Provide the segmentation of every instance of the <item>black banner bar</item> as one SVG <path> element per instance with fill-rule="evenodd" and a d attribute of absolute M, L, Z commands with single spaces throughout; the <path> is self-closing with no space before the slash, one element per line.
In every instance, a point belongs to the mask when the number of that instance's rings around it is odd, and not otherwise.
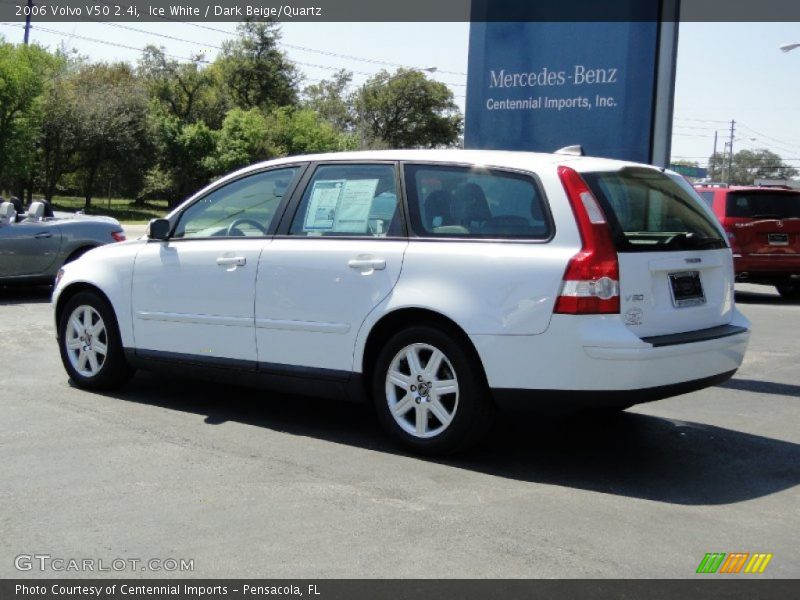
<path fill-rule="evenodd" d="M 721 578 L 715 574 L 688 580 L 334 580 L 327 579 L 225 580 L 126 580 L 122 579 L 62 580 L 0 580 L 0 597 L 4 600 L 74 600 L 91 598 L 102 600 L 185 600 L 214 599 L 245 600 L 279 598 L 286 600 L 301 598 L 308 600 L 488 600 L 538 600 L 551 599 L 590 600 L 612 598 L 659 600 L 673 599 L 734 600 L 769 600 L 796 597 L 800 580 L 763 580 L 741 577 Z"/>
<path fill-rule="evenodd" d="M 0 0 L 0 21 L 24 23 L 30 13 L 32 23 L 98 21 L 123 22 L 204 21 L 232 21 L 272 19 L 282 22 L 439 22 L 481 21 L 484 3 L 491 2 L 502 7 L 493 6 L 492 21 L 590 22 L 633 21 L 657 20 L 656 12 L 641 9 L 642 3 L 635 0 L 574 0 L 570 2 L 554 2 L 550 0 L 437 0 L 433 2 L 426 0 L 264 0 L 31 0 Z M 783 22 L 800 21 L 800 2 L 792 0 L 680 0 L 680 20 L 686 22 Z M 675 3 L 679 0 L 662 0 L 666 3 Z"/>

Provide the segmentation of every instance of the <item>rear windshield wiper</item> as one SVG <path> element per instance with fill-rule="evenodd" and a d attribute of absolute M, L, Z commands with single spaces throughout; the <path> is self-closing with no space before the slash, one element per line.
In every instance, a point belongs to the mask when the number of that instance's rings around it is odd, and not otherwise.
<path fill-rule="evenodd" d="M 697 236 L 693 233 L 682 232 L 674 235 L 666 240 L 665 245 L 672 246 L 680 242 L 683 246 L 694 249 L 699 248 L 717 247 L 721 248 L 725 247 L 725 243 L 721 238 L 711 237 L 701 237 Z"/>

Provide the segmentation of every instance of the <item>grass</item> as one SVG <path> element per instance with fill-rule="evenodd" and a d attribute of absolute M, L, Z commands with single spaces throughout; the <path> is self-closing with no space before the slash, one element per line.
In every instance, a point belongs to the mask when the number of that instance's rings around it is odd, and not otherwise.
<path fill-rule="evenodd" d="M 91 215 L 98 215 L 111 216 L 122 223 L 131 224 L 144 224 L 155 218 L 164 217 L 169 211 L 167 201 L 157 200 L 151 200 L 141 205 L 135 205 L 130 199 L 114 198 L 109 199 L 103 198 L 93 198 L 91 206 L 85 213 Z M 85 199 L 78 197 L 54 196 L 52 202 L 54 210 L 66 212 L 74 212 L 84 209 Z"/>

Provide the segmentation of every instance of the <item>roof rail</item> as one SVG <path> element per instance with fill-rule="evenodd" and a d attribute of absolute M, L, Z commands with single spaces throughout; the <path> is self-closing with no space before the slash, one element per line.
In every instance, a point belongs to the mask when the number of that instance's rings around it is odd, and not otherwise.
<path fill-rule="evenodd" d="M 694 184 L 694 187 L 702 187 L 723 188 L 728 188 L 730 184 L 719 182 L 698 182 Z"/>

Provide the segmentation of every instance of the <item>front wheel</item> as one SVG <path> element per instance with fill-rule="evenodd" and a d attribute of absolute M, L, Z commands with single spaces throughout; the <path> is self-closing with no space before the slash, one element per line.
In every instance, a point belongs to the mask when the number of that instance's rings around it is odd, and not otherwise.
<path fill-rule="evenodd" d="M 125 359 L 116 319 L 112 309 L 104 299 L 94 292 L 83 291 L 68 300 L 60 316 L 58 331 L 59 346 L 62 362 L 71 379 L 81 388 L 97 390 L 112 389 L 123 385 L 134 372 Z"/>
<path fill-rule="evenodd" d="M 800 282 L 791 282 L 787 283 L 776 284 L 776 288 L 779 293 L 783 298 L 792 299 L 800 299 Z"/>
<path fill-rule="evenodd" d="M 373 375 L 373 399 L 382 425 L 405 445 L 416 451 L 431 454 L 447 454 L 463 449 L 476 442 L 492 423 L 494 411 L 481 365 L 463 344 L 446 333 L 434 327 L 418 326 L 397 333 L 386 344 L 379 355 Z"/>

